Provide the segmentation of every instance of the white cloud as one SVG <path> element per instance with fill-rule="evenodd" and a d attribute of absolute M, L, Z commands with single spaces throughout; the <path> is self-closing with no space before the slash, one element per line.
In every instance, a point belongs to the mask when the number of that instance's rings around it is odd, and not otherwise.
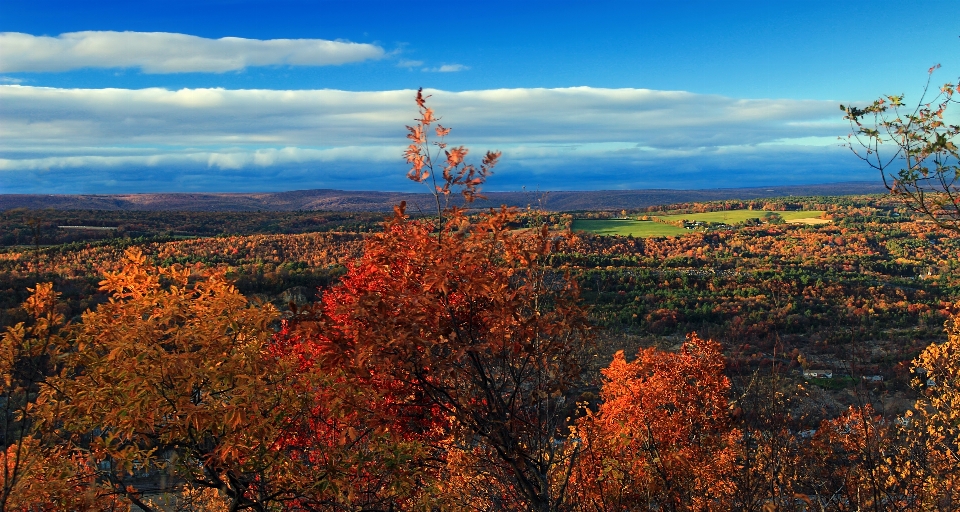
<path fill-rule="evenodd" d="M 763 143 L 763 145 L 788 145 L 811 146 L 836 146 L 841 145 L 842 141 L 836 136 L 829 136 L 823 137 L 809 136 L 807 137 L 785 138 Z"/>
<path fill-rule="evenodd" d="M 439 72 L 444 73 L 464 71 L 470 69 L 469 67 L 461 64 L 446 64 L 439 67 L 427 68 L 423 68 L 422 71 L 427 72 Z"/>
<path fill-rule="evenodd" d="M 7 84 L 18 84 L 25 83 L 23 79 L 16 78 L 3 76 L 0 76 L 0 83 Z"/>
<path fill-rule="evenodd" d="M 126 155 L 86 155 L 15 159 L 0 158 L 0 171 L 27 171 L 61 169 L 183 166 L 227 170 L 311 163 L 322 163 L 339 161 L 380 162 L 396 160 L 403 150 L 403 146 L 378 147 L 349 147 L 321 149 L 291 147 L 250 150 L 231 148 L 212 152 L 178 151 L 159 153 L 149 150 L 140 150 L 142 154 Z"/>
<path fill-rule="evenodd" d="M 56 72 L 82 68 L 141 68 L 145 73 L 223 72 L 243 69 L 252 66 L 286 65 L 295 66 L 326 66 L 382 58 L 386 53 L 377 45 L 318 39 L 284 39 L 262 40 L 228 37 L 212 39 L 177 33 L 153 32 L 82 31 L 62 34 L 56 37 L 40 36 L 14 32 L 0 32 L 0 72 Z"/>
<path fill-rule="evenodd" d="M 32 146 L 124 146 L 134 144 L 188 146 L 233 145 L 337 147 L 355 145 L 392 144 L 403 141 L 404 125 L 411 123 L 416 111 L 413 90 L 362 92 L 312 90 L 138 89 L 63 89 L 6 85 L 0 87 L 0 151 Z M 683 92 L 579 87 L 562 89 L 506 89 L 454 92 L 427 90 L 430 105 L 443 119 L 442 124 L 453 127 L 452 140 L 476 144 L 628 142 L 653 148 L 700 147 L 761 143 L 808 137 L 830 137 L 847 132 L 833 102 L 809 100 L 744 100 Z"/>
<path fill-rule="evenodd" d="M 425 63 L 420 60 L 401 59 L 397 63 L 397 67 L 409 68 L 413 68 L 421 66 Z"/>
<path fill-rule="evenodd" d="M 114 89 L 62 89 L 0 84 L 0 192 L 33 190 L 25 176 L 57 175 L 57 187 L 99 173 L 134 175 L 141 169 L 189 183 L 203 183 L 211 190 L 312 188 L 320 185 L 336 187 L 349 180 L 350 188 L 395 189 L 403 187 L 405 127 L 417 116 L 413 90 L 356 92 L 334 90 Z M 831 142 L 847 131 L 834 102 L 806 100 L 747 100 L 674 91 L 578 87 L 562 89 L 508 89 L 453 92 L 427 89 L 428 103 L 453 130 L 447 142 L 468 145 L 475 154 L 500 148 L 505 158 L 493 182 L 531 185 L 569 182 L 581 187 L 654 186 L 658 183 L 738 186 L 722 180 L 731 169 L 750 169 L 777 180 L 838 181 L 863 178 L 858 175 L 826 179 L 856 164 L 842 159 L 850 156 Z M 275 181 L 284 173 L 304 173 L 301 182 Z M 318 168 L 330 170 L 325 179 L 305 170 Z M 528 182 L 524 176 L 550 177 L 544 181 Z"/>

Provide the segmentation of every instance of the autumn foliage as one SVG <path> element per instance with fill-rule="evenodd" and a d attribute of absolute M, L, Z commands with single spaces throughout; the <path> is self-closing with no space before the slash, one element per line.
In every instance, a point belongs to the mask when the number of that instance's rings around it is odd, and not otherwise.
<path fill-rule="evenodd" d="M 546 228 L 517 232 L 508 227 L 517 214 L 507 208 L 469 218 L 459 207 L 440 207 L 437 219 L 410 221 L 401 204 L 383 230 L 367 242 L 363 256 L 351 266 L 340 285 L 326 294 L 318 311 L 307 311 L 293 326 L 307 343 L 313 343 L 323 372 L 345 372 L 353 382 L 380 390 L 383 405 L 376 415 L 400 438 L 416 433 L 435 459 L 473 460 L 466 466 L 481 464 L 487 492 L 493 486 L 501 496 L 540 510 L 553 510 L 563 499 L 556 494 L 572 460 L 563 439 L 570 416 L 576 411 L 581 377 L 582 348 L 588 340 L 585 311 L 578 304 L 575 282 L 545 269 L 542 262 L 555 244 Z M 440 205 L 446 195 L 459 189 L 469 203 L 497 159 L 489 153 L 478 171 L 465 163 L 466 148 L 447 148 L 442 141 L 435 146 L 446 155 L 440 182 L 434 189 Z M 411 145 L 406 156 L 412 164 L 411 178 L 421 182 L 431 175 L 433 161 L 424 131 L 435 119 L 420 95 L 421 116 L 418 125 L 410 128 Z M 445 464 L 426 471 L 441 493 L 452 498 L 475 478 Z M 441 137 L 450 131 L 440 127 L 435 132 Z"/>
<path fill-rule="evenodd" d="M 665 353 L 653 348 L 642 350 L 633 361 L 627 362 L 622 352 L 617 353 L 609 367 L 602 371 L 605 378 L 598 410 L 587 415 L 577 425 L 584 446 L 575 476 L 581 500 L 594 503 L 598 510 L 722 510 L 729 501 L 732 490 L 729 478 L 735 462 L 734 435 L 728 411 L 729 382 L 723 373 L 724 364 L 719 345 L 691 335 L 677 353 Z"/>
<path fill-rule="evenodd" d="M 272 307 L 254 307 L 220 274 L 148 266 L 139 252 L 131 250 L 124 270 L 107 276 L 101 286 L 112 295 L 111 301 L 88 313 L 71 331 L 59 355 L 57 372 L 47 378 L 37 401 L 37 428 L 56 431 L 60 446 L 90 461 L 99 482 L 143 508 L 145 491 L 132 483 L 145 475 L 156 475 L 161 488 L 181 481 L 218 490 L 238 506 L 268 502 L 271 495 L 284 492 L 280 467 L 287 462 L 270 449 L 283 431 L 287 406 L 301 403 L 296 394 L 279 385 L 291 370 L 264 350 L 271 337 L 268 327 L 277 315 Z"/>

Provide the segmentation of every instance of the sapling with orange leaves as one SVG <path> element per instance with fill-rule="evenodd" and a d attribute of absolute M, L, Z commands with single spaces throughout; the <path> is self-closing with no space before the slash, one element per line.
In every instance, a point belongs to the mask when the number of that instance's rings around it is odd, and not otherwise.
<path fill-rule="evenodd" d="M 423 94 L 422 88 L 417 91 L 416 99 L 419 115 L 414 126 L 407 126 L 407 138 L 411 141 L 404 153 L 404 157 L 411 167 L 406 176 L 413 181 L 426 184 L 429 180 L 429 191 L 435 199 L 439 224 L 443 224 L 444 213 L 450 213 L 451 194 L 459 193 L 466 204 L 483 197 L 480 193 L 480 188 L 497 164 L 502 152 L 488 151 L 483 158 L 479 167 L 465 161 L 470 151 L 464 146 L 451 147 L 445 139 L 452 130 L 439 124 L 439 118 L 435 117 L 433 110 L 426 106 L 426 100 L 431 96 Z M 432 124 L 438 124 L 433 130 L 438 140 L 431 142 L 429 134 Z M 438 168 L 441 176 L 438 183 Z M 431 147 L 437 148 L 434 153 Z"/>

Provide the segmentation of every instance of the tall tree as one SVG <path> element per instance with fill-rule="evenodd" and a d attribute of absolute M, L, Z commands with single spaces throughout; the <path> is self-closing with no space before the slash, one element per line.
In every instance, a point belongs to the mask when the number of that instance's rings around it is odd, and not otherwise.
<path fill-rule="evenodd" d="M 581 381 L 581 358 L 588 331 L 585 311 L 578 304 L 578 291 L 573 280 L 544 268 L 544 261 L 556 243 L 546 226 L 523 230 L 511 229 L 518 213 L 507 208 L 471 216 L 446 201 L 459 192 L 467 203 L 472 202 L 500 155 L 488 152 L 479 168 L 466 163 L 468 149 L 448 146 L 443 139 L 451 130 L 438 125 L 433 131 L 440 141 L 432 145 L 427 135 L 436 119 L 421 90 L 416 98 L 420 113 L 416 126 L 408 127 L 411 143 L 405 154 L 412 167 L 408 176 L 416 182 L 431 180 L 439 211 L 434 219 L 410 220 L 402 203 L 385 225 L 385 231 L 368 239 L 363 257 L 350 267 L 341 284 L 325 294 L 322 310 L 302 325 L 314 327 L 326 369 L 349 368 L 356 379 L 375 379 L 396 405 L 391 422 L 412 414 L 425 427 L 446 424 L 444 442 L 434 445 L 437 458 L 448 462 L 453 457 L 476 462 L 498 500 L 514 500 L 522 508 L 539 511 L 557 510 L 564 504 L 565 486 L 574 446 L 568 438 L 567 421 L 575 409 Z M 451 487 L 471 480 L 446 462 L 437 471 L 446 496 L 466 490 Z"/>

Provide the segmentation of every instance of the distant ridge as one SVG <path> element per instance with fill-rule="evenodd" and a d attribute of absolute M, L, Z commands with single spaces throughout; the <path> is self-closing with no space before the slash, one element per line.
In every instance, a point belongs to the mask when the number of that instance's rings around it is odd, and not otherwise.
<path fill-rule="evenodd" d="M 329 211 L 390 211 L 399 201 L 407 201 L 410 213 L 420 210 L 428 212 L 434 208 L 432 196 L 422 193 L 351 191 L 318 189 L 273 193 L 170 193 L 85 195 L 0 194 L 0 210 L 19 208 L 36 209 L 85 210 L 198 211 L 289 211 L 306 210 Z M 658 189 L 586 191 L 515 192 L 488 192 L 486 200 L 473 203 L 478 209 L 504 205 L 522 207 L 539 205 L 547 211 L 616 210 L 684 202 L 792 196 L 833 196 L 883 193 L 887 190 L 877 182 L 845 182 L 832 184 L 688 190 Z"/>

